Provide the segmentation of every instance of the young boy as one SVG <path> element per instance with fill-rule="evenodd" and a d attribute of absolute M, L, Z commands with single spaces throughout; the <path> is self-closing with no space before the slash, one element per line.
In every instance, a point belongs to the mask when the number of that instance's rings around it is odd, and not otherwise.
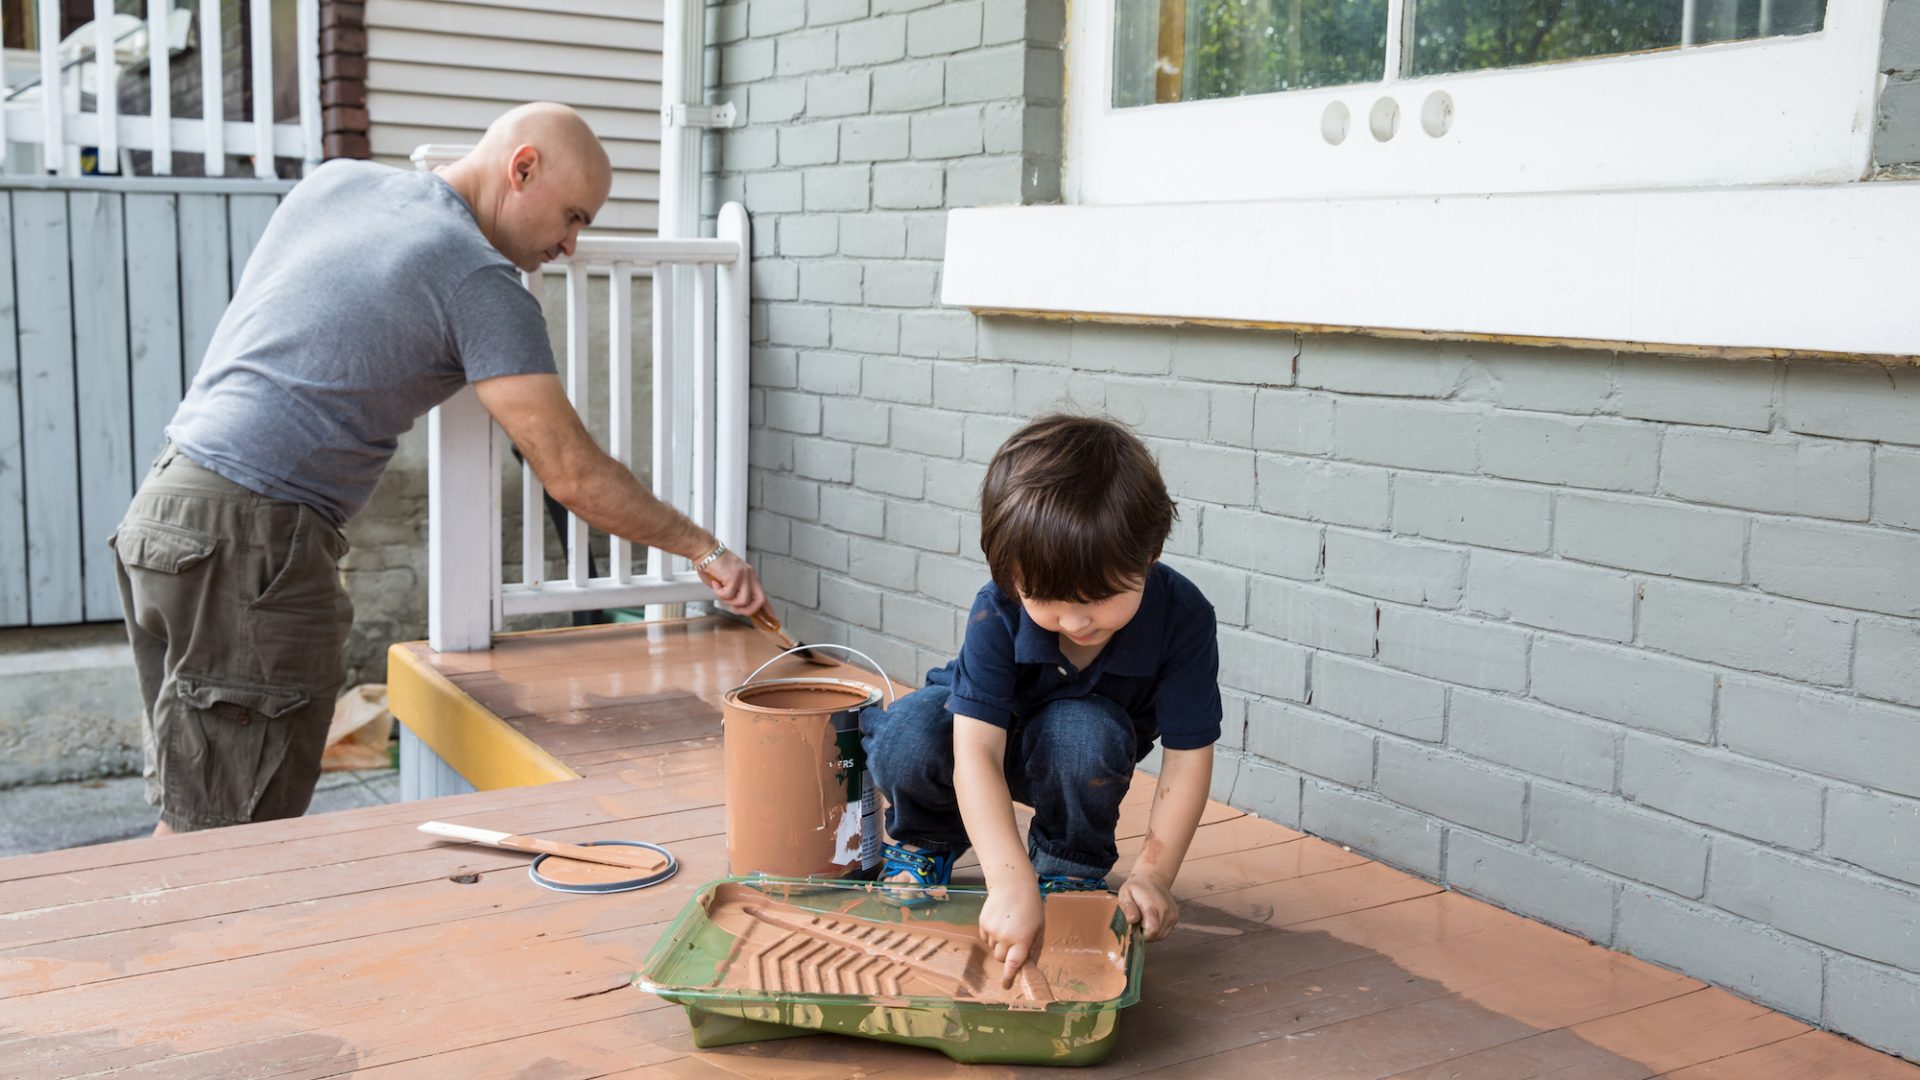
<path fill-rule="evenodd" d="M 978 850 L 989 893 L 979 923 L 1007 984 L 1030 956 L 1042 923 L 1042 892 L 1107 889 L 1105 876 L 1118 858 L 1114 832 L 1135 766 L 1159 737 L 1165 753 L 1143 848 L 1118 895 L 1123 912 L 1153 941 L 1168 935 L 1179 918 L 1171 887 L 1204 809 L 1222 714 L 1214 610 L 1193 583 L 1157 561 L 1176 513 L 1147 448 L 1125 428 L 1106 420 L 1055 415 L 1036 420 L 1015 433 L 995 454 L 982 487 L 982 545 L 993 579 L 976 594 L 960 655 L 888 710 L 870 709 L 861 717 L 869 770 L 891 804 L 883 880 L 930 887 L 947 884 L 955 861 L 970 844 Z M 1035 810 L 1025 850 L 1019 841 L 1012 805 L 1017 799 Z"/>

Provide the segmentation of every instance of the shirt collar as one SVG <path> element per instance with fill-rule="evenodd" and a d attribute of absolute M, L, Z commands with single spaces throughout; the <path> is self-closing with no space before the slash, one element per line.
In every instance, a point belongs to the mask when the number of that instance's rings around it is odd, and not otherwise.
<path fill-rule="evenodd" d="M 1148 572 L 1140 606 L 1134 617 L 1118 632 L 1091 665 L 1104 673 L 1135 676 L 1151 676 L 1157 671 L 1160 651 L 1160 631 L 1163 626 L 1168 589 L 1163 566 L 1156 561 Z M 1044 629 L 1032 620 L 1018 599 L 1009 597 L 1018 620 L 1014 649 L 1016 663 L 1063 665 L 1067 662 L 1060 648 L 1058 634 Z"/>

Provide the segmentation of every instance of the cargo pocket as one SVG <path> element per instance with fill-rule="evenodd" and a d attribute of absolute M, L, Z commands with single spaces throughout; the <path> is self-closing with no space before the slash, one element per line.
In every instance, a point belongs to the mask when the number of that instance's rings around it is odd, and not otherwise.
<path fill-rule="evenodd" d="M 172 759 L 167 766 L 167 809 L 208 825 L 248 822 L 260 798 L 285 758 L 290 736 L 286 724 L 275 722 L 309 702 L 310 695 L 295 688 L 221 680 L 181 673 L 176 683 L 180 707 L 168 739 Z"/>
<path fill-rule="evenodd" d="M 178 574 L 202 562 L 212 555 L 217 545 L 216 540 L 209 535 L 158 521 L 131 518 L 121 524 L 109 541 L 122 563 L 128 566 L 171 574 Z"/>

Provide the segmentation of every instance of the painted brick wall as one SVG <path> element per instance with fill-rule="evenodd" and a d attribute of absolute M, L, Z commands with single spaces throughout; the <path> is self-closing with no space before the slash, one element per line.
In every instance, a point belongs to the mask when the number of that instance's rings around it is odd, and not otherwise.
<path fill-rule="evenodd" d="M 1880 68 L 1886 79 L 1882 92 L 1874 146 L 1875 162 L 1903 175 L 1920 170 L 1920 0 L 1888 0 Z"/>
<path fill-rule="evenodd" d="M 1920 523 L 1920 371 L 1818 363 L 1689 361 L 1671 357 L 1269 333 L 981 319 L 937 305 L 945 208 L 1051 199 L 1057 187 L 1060 9 L 1016 0 L 756 0 L 713 7 L 720 96 L 746 108 L 746 125 L 717 138 L 709 197 L 743 200 L 755 216 L 751 546 L 798 637 L 852 643 L 907 680 L 950 656 L 984 569 L 977 547 L 976 489 L 990 453 L 1024 419 L 1056 407 L 1107 412 L 1135 426 L 1157 453 L 1182 509 L 1167 560 L 1201 584 L 1219 613 L 1229 723 L 1216 760 L 1218 797 L 1908 1056 L 1920 1057 Z"/>

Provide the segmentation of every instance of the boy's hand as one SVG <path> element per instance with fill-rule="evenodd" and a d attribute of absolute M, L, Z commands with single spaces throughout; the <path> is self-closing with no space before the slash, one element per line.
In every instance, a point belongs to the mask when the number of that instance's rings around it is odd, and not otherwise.
<path fill-rule="evenodd" d="M 1011 988 L 1018 972 L 1033 955 L 1034 946 L 1043 924 L 1042 898 L 1036 887 L 1030 885 L 1026 888 L 1014 887 L 991 889 L 981 911 L 979 925 L 981 935 L 996 961 L 1004 965 L 998 979 L 1003 989 Z"/>
<path fill-rule="evenodd" d="M 1158 941 L 1169 935 L 1179 921 L 1179 906 L 1169 888 L 1150 875 L 1132 875 L 1125 881 L 1118 893 L 1119 904 L 1129 922 L 1143 927 L 1146 942 Z"/>

